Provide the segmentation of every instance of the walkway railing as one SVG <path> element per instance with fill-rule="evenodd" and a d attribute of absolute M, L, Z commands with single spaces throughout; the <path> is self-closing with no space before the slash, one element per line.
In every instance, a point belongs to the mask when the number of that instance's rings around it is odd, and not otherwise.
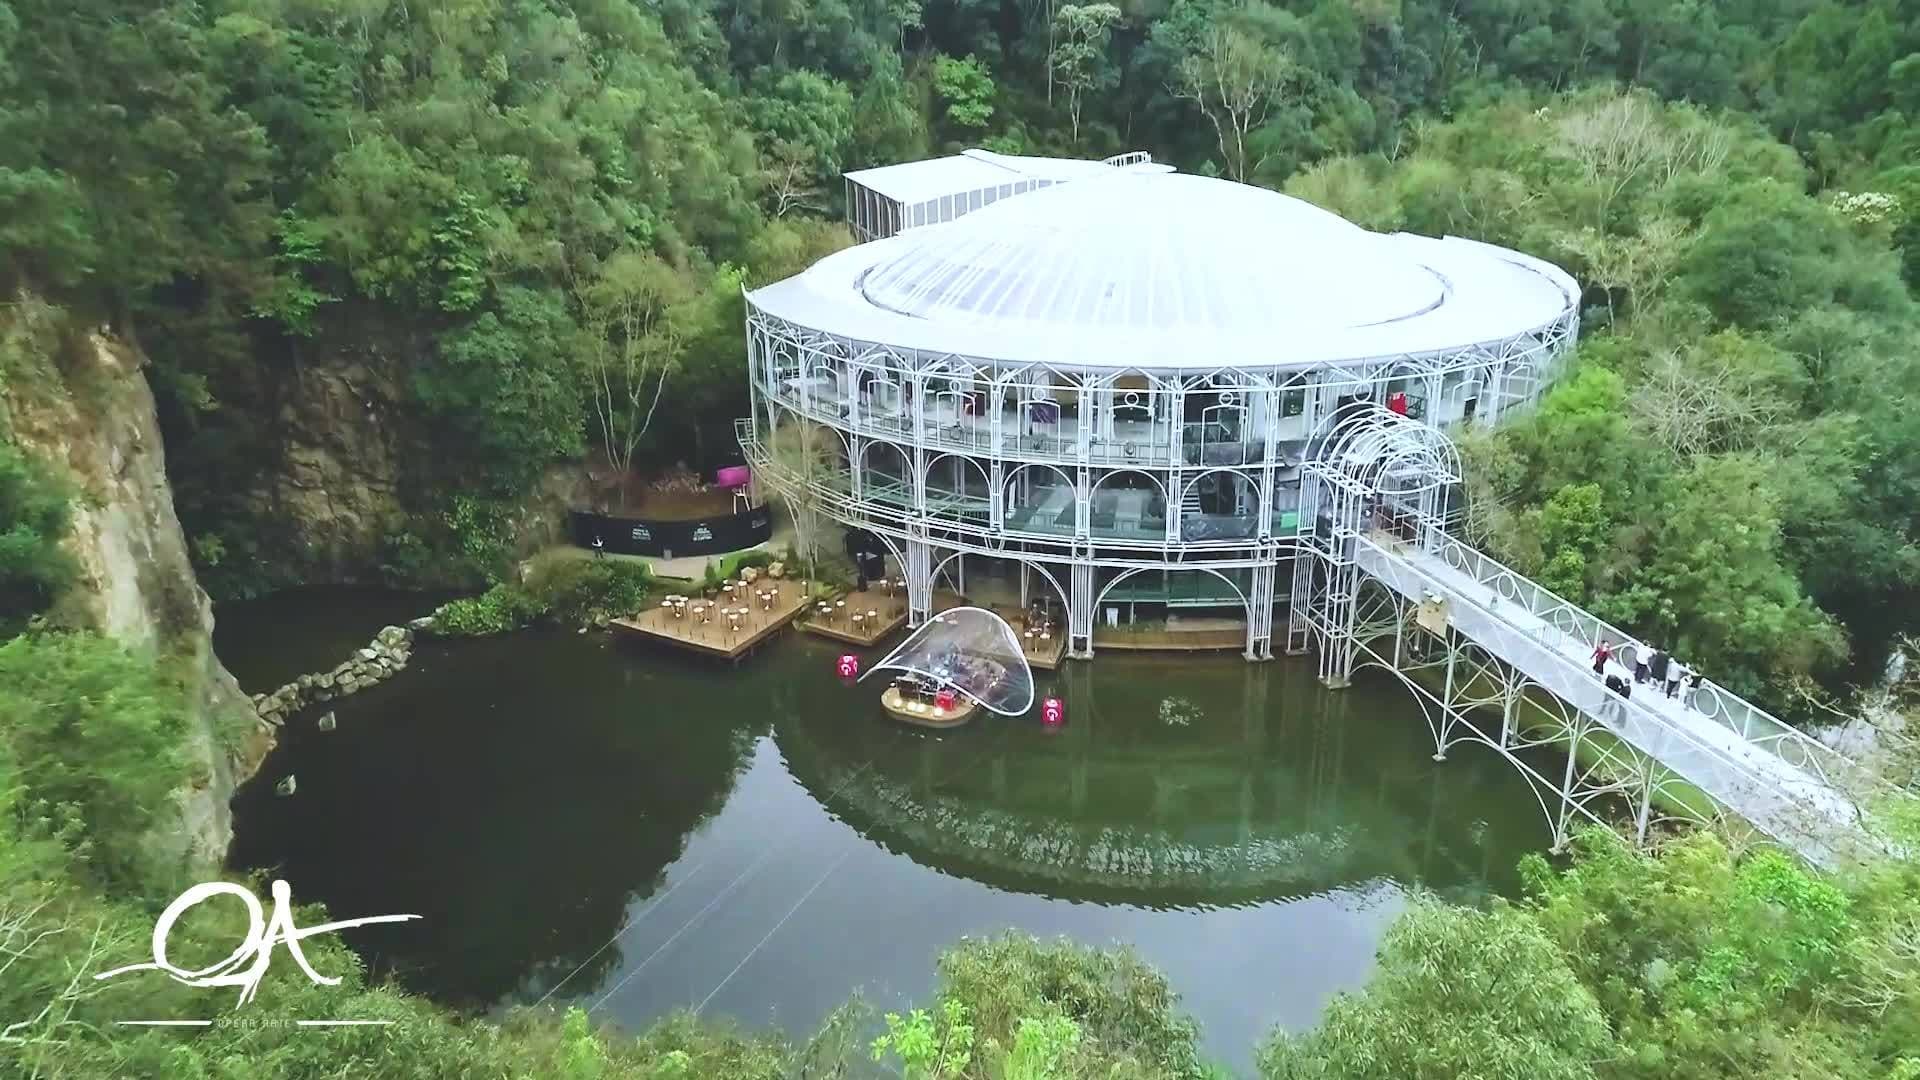
<path fill-rule="evenodd" d="M 1690 691 L 1690 703 L 1699 714 L 1832 785 L 1841 785 L 1854 792 L 1865 792 L 1881 785 L 1874 773 L 1830 746 L 1782 722 L 1764 710 L 1710 680 L 1703 680 L 1697 689 Z M 1628 662 L 1640 656 L 1652 656 L 1654 648 L 1455 538 L 1443 538 L 1437 555 L 1448 565 L 1490 589 L 1504 603 L 1511 603 L 1592 649 L 1602 640 L 1610 641 Z"/>
<path fill-rule="evenodd" d="M 1704 715 L 1691 727 L 1686 716 L 1669 715 L 1665 699 L 1625 698 L 1605 688 L 1579 656 L 1586 639 L 1562 626 L 1576 616 L 1575 629 L 1606 625 L 1542 588 L 1539 593 L 1556 605 L 1536 611 L 1511 595 L 1493 603 L 1491 590 L 1477 596 L 1462 590 L 1459 581 L 1446 571 L 1459 569 L 1433 553 L 1389 547 L 1359 537 L 1355 555 L 1361 568 L 1406 596 L 1430 592 L 1452 600 L 1451 622 L 1459 631 L 1634 748 L 1776 840 L 1822 865 L 1838 865 L 1873 843 L 1861 827 L 1861 817 L 1854 793 Z M 1489 584 L 1474 578 L 1470 584 L 1478 591 Z M 1518 583 L 1533 584 L 1515 574 Z"/>

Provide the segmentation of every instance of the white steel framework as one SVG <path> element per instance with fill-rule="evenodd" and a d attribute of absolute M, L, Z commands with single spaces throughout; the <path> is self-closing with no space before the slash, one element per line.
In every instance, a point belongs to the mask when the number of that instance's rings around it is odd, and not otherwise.
<path fill-rule="evenodd" d="M 1242 614 L 1248 659 L 1272 656 L 1272 621 L 1300 541 L 1300 501 L 1315 432 L 1359 401 L 1397 409 L 1412 428 L 1491 422 L 1538 399 L 1577 336 L 1577 287 L 1558 268 L 1486 245 L 1373 234 L 1293 198 L 1228 182 L 1175 175 L 1139 160 L 1051 162 L 973 154 L 854 174 L 849 182 L 884 188 L 904 202 L 1019 171 L 1073 182 L 999 194 L 959 218 L 839 252 L 798 276 L 747 295 L 747 345 L 753 413 L 738 424 L 740 441 L 762 482 L 836 520 L 881 536 L 906 576 L 912 625 L 926 619 L 941 568 L 969 553 L 1012 560 L 1056 594 L 1065 611 L 1070 655 L 1090 656 L 1097 608 L 1158 574 L 1168 590 Z M 797 457 L 774 449 L 796 438 L 807 446 Z"/>
<path fill-rule="evenodd" d="M 1856 797 L 1874 783 L 1856 764 L 1709 682 L 1678 702 L 1618 697 L 1584 669 L 1584 653 L 1606 637 L 1632 655 L 1646 647 L 1450 536 L 1460 501 L 1461 464 L 1445 429 L 1493 422 L 1538 400 L 1577 336 L 1577 287 L 1557 268 L 1482 245 L 1374 235 L 1238 185 L 1132 173 L 1007 197 L 955 220 L 830 256 L 813 270 L 746 297 L 751 413 L 736 433 L 760 480 L 785 498 L 880 537 L 906 575 L 911 623 L 929 618 L 934 581 L 968 553 L 1011 560 L 1055 591 L 1067 613 L 1069 655 L 1091 656 L 1095 613 L 1105 598 L 1146 574 L 1199 580 L 1245 616 L 1245 657 L 1272 657 L 1274 609 L 1288 600 L 1287 650 L 1317 652 L 1324 682 L 1344 687 L 1357 668 L 1375 664 L 1405 681 L 1426 714 L 1438 759 L 1460 741 L 1481 742 L 1509 759 L 1532 783 L 1557 845 L 1605 799 L 1623 800 L 1643 840 L 1669 812 L 1700 819 L 1733 812 L 1817 863 L 1843 862 L 1865 839 Z M 1325 256 L 1324 282 L 1252 262 Z M 1196 250 L 1241 260 L 1238 275 L 1193 262 Z M 1175 199 L 1219 194 L 1222 220 Z M 1550 745 L 1567 756 L 1543 769 L 1529 751 Z M 1130 192 L 1143 195 L 1140 214 L 1123 215 Z M 1142 238 L 1138 252 L 1112 238 L 1130 231 Z M 1382 296 L 1348 298 L 1379 278 Z"/>

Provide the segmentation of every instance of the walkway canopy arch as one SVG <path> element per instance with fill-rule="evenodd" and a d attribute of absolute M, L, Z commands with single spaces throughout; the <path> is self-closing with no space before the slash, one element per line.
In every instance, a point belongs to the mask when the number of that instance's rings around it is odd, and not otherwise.
<path fill-rule="evenodd" d="M 1324 421 L 1308 445 L 1305 470 L 1349 494 L 1411 503 L 1421 496 L 1441 496 L 1462 482 L 1462 469 L 1457 448 L 1442 430 L 1368 401 L 1354 401 L 1342 407 Z"/>

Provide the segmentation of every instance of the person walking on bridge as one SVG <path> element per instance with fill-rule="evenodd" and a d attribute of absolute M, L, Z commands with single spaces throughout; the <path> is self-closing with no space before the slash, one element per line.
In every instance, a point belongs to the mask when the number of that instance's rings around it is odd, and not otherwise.
<path fill-rule="evenodd" d="M 1670 699 L 1675 698 L 1682 680 L 1686 674 L 1686 667 L 1676 658 L 1670 658 L 1666 674 L 1666 685 L 1665 696 Z"/>
<path fill-rule="evenodd" d="M 1603 637 L 1595 648 L 1592 655 L 1592 670 L 1596 676 L 1604 676 L 1606 664 L 1612 656 L 1613 650 L 1611 642 Z"/>
<path fill-rule="evenodd" d="M 1635 659 L 1633 673 L 1633 681 L 1636 686 L 1647 682 L 1650 676 L 1650 662 L 1648 646 L 1636 643 L 1635 650 Z"/>

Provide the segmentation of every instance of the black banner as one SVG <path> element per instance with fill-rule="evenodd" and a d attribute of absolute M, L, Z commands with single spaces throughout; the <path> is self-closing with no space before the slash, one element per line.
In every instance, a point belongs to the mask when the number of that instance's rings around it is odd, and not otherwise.
<path fill-rule="evenodd" d="M 615 517 L 582 511 L 572 511 L 570 515 L 573 542 L 578 546 L 594 550 L 597 538 L 605 552 L 663 557 L 675 557 L 728 553 L 752 547 L 771 538 L 772 510 L 763 506 L 732 514 L 696 520 L 663 521 Z"/>

